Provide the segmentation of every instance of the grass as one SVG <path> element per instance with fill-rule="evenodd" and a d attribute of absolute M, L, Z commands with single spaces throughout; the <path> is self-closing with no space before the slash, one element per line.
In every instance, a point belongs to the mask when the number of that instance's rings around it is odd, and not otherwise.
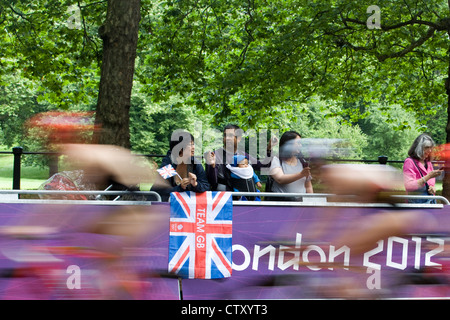
<path fill-rule="evenodd" d="M 44 181 L 48 179 L 49 172 L 48 168 L 41 168 L 33 166 L 24 166 L 22 163 L 21 172 L 21 182 L 20 187 L 24 190 L 36 190 Z M 13 183 L 13 155 L 0 155 L 0 189 L 7 190 L 11 190 Z"/>

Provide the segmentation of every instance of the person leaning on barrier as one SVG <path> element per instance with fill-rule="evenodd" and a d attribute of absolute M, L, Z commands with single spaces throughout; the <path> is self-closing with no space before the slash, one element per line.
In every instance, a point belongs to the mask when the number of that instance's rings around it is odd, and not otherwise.
<path fill-rule="evenodd" d="M 170 149 L 167 154 L 163 159 L 160 168 L 164 167 L 170 164 L 175 169 L 178 174 L 165 180 L 158 175 L 156 180 L 151 189 L 151 190 L 159 193 L 163 201 L 168 201 L 171 192 L 177 192 L 192 191 L 201 193 L 210 190 L 210 186 L 207 179 L 206 174 L 201 163 L 194 160 L 194 138 L 190 133 L 183 131 L 171 134 Z"/>
<path fill-rule="evenodd" d="M 229 124 L 224 127 L 223 134 L 223 141 L 224 147 L 218 149 L 212 152 L 210 151 L 205 153 L 205 157 L 206 163 L 205 168 L 212 191 L 232 191 L 233 189 L 230 179 L 230 173 L 226 166 L 228 164 L 233 164 L 233 157 L 236 155 L 241 155 L 247 158 L 250 164 L 255 171 L 259 171 L 261 168 L 270 166 L 271 151 L 274 143 L 276 143 L 276 139 L 271 139 L 267 148 L 267 158 L 262 162 L 253 157 L 244 151 L 237 148 L 242 138 L 242 130 L 237 125 Z"/>
<path fill-rule="evenodd" d="M 311 181 L 310 169 L 308 163 L 302 158 L 300 150 L 301 148 L 301 136 L 298 132 L 292 131 L 287 131 L 281 136 L 279 144 L 279 157 L 273 157 L 270 169 L 270 176 L 273 180 L 270 192 L 285 193 L 313 193 L 313 187 Z M 265 200 L 272 200 L 297 201 L 301 200 L 300 198 L 288 197 L 270 197 Z"/>
<path fill-rule="evenodd" d="M 415 139 L 408 152 L 409 157 L 404 162 L 403 168 L 404 184 L 406 191 L 411 194 L 424 195 L 435 195 L 436 191 L 435 186 L 435 178 L 441 175 L 444 170 L 434 170 L 431 158 L 432 151 L 435 144 L 432 138 L 427 134 L 421 134 Z M 409 203 L 435 203 L 435 199 L 410 199 Z"/>

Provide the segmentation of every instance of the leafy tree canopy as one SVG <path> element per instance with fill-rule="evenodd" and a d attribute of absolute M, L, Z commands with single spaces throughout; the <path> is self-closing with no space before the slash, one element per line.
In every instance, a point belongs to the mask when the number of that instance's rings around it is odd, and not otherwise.
<path fill-rule="evenodd" d="M 152 36 L 142 38 L 139 53 L 143 63 L 137 74 L 139 80 L 145 84 L 145 90 L 157 101 L 164 100 L 176 93 L 182 94 L 187 102 L 212 112 L 217 119 L 232 118 L 247 127 L 269 122 L 281 112 L 292 112 L 291 102 L 306 102 L 310 97 L 318 95 L 325 99 L 347 103 L 365 101 L 398 104 L 408 110 L 433 113 L 447 101 L 444 83 L 448 68 L 448 4 L 437 0 L 378 1 L 381 21 L 380 29 L 368 29 L 366 22 L 372 14 L 367 12 L 373 1 L 352 1 L 348 0 L 318 1 L 297 0 L 293 1 L 214 1 L 189 0 L 162 2 L 153 6 L 142 27 Z M 358 109 L 347 108 L 347 114 L 358 120 Z"/>
<path fill-rule="evenodd" d="M 397 104 L 422 115 L 417 117 L 428 132 L 433 123 L 431 117 L 442 122 L 442 117 L 436 112 L 445 110 L 446 93 L 444 80 L 448 69 L 448 5 L 442 1 L 430 0 L 378 1 L 381 22 L 380 29 L 369 29 L 366 23 L 373 13 L 367 11 L 373 1 L 334 0 L 330 1 L 283 0 L 212 1 L 208 0 L 158 1 L 142 0 L 140 33 L 135 80 L 139 85 L 135 91 L 134 115 L 143 119 L 150 114 L 157 118 L 159 114 L 135 101 L 145 101 L 147 105 L 165 105 L 176 111 L 190 106 L 212 117 L 216 129 L 229 122 L 239 123 L 243 128 L 280 128 L 298 118 L 299 108 L 308 107 L 314 96 L 329 102 L 326 117 L 339 116 L 338 123 L 353 123 L 375 111 L 359 107 L 364 104 L 380 106 Z M 5 87 L 11 80 L 11 73 L 31 79 L 37 87 L 37 102 L 65 108 L 83 105 L 92 105 L 97 96 L 102 54 L 102 44 L 98 32 L 106 17 L 107 0 L 41 0 L 32 2 L 21 0 L 0 0 L 0 38 L 2 42 L 0 60 L 0 79 Z M 137 134 L 147 127 L 130 129 Z M 134 147 L 140 143 L 132 137 Z M 74 16 L 79 8 L 79 17 Z"/>
<path fill-rule="evenodd" d="M 86 1 L 81 4 L 75 1 L 65 0 L 44 0 L 36 1 L 12 0 L 0 0 L 0 40 L 2 44 L 0 51 L 0 79 L 5 83 L 4 75 L 10 72 L 18 71 L 29 79 L 34 80 L 39 86 L 39 100 L 49 102 L 61 108 L 65 108 L 78 103 L 85 103 L 91 98 L 97 96 L 101 55 L 101 43 L 97 34 L 106 13 L 106 1 Z M 73 24 L 74 11 L 68 9 L 78 3 L 80 10 L 79 26 Z"/>
<path fill-rule="evenodd" d="M 264 1 L 260 0 L 230 1 L 207 0 L 159 1 L 142 0 L 140 32 L 136 79 L 143 84 L 143 90 L 154 102 L 169 101 L 174 96 L 181 96 L 179 104 L 191 104 L 214 116 L 215 122 L 234 121 L 249 129 L 271 123 L 283 112 L 292 112 L 292 102 L 304 103 L 317 94 L 323 99 L 345 103 L 364 101 L 398 104 L 407 109 L 434 114 L 447 102 L 444 81 L 448 72 L 449 24 L 448 4 L 438 0 L 377 1 L 381 24 L 379 29 L 369 29 L 366 22 L 374 12 L 367 12 L 373 1 L 336 0 L 330 1 L 284 0 Z M 3 44 L 0 57 L 1 75 L 18 69 L 40 85 L 40 101 L 44 100 L 63 108 L 79 103 L 85 103 L 97 95 L 102 53 L 102 45 L 98 32 L 106 17 L 107 0 L 41 0 L 32 2 L 21 0 L 0 0 L 0 38 Z M 343 108 L 354 121 L 360 116 L 357 108 Z"/>

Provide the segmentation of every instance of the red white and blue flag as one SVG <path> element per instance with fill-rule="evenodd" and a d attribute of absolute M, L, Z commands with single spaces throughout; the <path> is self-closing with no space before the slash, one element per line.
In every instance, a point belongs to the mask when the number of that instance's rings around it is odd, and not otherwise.
<path fill-rule="evenodd" d="M 169 164 L 159 169 L 157 169 L 158 173 L 165 179 L 167 179 L 173 176 L 177 175 L 177 173 L 176 171 L 171 164 Z"/>
<path fill-rule="evenodd" d="M 204 193 L 186 192 L 172 192 L 170 198 L 170 229 L 169 252 L 169 262 L 168 271 L 184 278 L 211 279 L 230 277 L 232 273 L 232 200 L 231 193 L 225 192 L 213 192 L 209 191 Z"/>

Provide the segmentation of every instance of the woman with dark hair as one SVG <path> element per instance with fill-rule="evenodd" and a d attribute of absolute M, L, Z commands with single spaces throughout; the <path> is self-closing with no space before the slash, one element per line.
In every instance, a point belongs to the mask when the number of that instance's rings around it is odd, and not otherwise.
<path fill-rule="evenodd" d="M 160 168 L 164 167 L 170 164 L 176 170 L 177 175 L 164 180 L 157 174 L 157 179 L 151 189 L 151 191 L 155 191 L 159 193 L 163 201 L 168 201 L 171 192 L 175 192 L 192 191 L 201 193 L 210 190 L 210 186 L 207 179 L 204 169 L 200 161 L 197 161 L 194 157 L 194 153 L 195 149 L 194 144 L 194 137 L 189 132 L 178 130 L 171 134 L 169 150 L 163 159 Z"/>
<path fill-rule="evenodd" d="M 270 169 L 270 175 L 273 180 L 271 191 L 281 193 L 313 193 L 313 189 L 311 181 L 310 169 L 308 165 L 301 156 L 300 150 L 301 146 L 301 136 L 298 132 L 292 131 L 287 131 L 281 136 L 279 144 L 279 157 L 273 157 Z M 278 199 L 294 201 L 298 201 L 302 199 L 298 198 L 283 198 L 273 197 L 272 200 Z"/>
<path fill-rule="evenodd" d="M 403 170 L 404 182 L 405 188 L 408 193 L 415 193 L 421 195 L 433 195 L 436 193 L 435 184 L 435 178 L 439 176 L 444 171 L 440 170 L 434 170 L 431 159 L 432 150 L 435 144 L 432 138 L 427 134 L 421 134 L 415 139 L 408 152 L 409 157 L 404 161 Z M 421 199 L 414 199 L 409 201 L 411 203 L 431 203 L 435 200 Z"/>

